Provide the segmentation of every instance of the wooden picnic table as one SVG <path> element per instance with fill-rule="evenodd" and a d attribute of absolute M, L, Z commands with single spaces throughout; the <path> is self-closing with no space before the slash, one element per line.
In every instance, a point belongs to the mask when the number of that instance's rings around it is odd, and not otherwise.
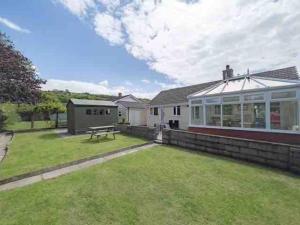
<path fill-rule="evenodd" d="M 115 126 L 111 125 L 109 126 L 104 126 L 92 127 L 88 127 L 89 131 L 87 132 L 91 134 L 90 140 L 91 138 L 92 140 L 93 136 L 97 136 L 98 139 L 100 137 L 98 136 L 104 135 L 106 136 L 111 133 L 113 134 L 115 140 L 115 133 L 119 133 L 119 131 L 114 131 Z"/>

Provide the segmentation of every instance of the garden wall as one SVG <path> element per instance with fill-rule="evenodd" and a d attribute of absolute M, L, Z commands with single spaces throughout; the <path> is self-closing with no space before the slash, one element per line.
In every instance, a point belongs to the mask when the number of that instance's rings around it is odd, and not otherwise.
<path fill-rule="evenodd" d="M 192 132 L 164 129 L 163 131 L 162 140 L 164 144 L 169 144 L 204 152 L 227 156 L 238 159 L 245 160 L 287 170 L 300 174 L 300 146 L 294 146 L 286 144 L 281 144 L 269 142 L 259 141 L 237 138 L 203 134 L 199 133 L 192 133 Z"/>
<path fill-rule="evenodd" d="M 118 124 L 116 128 L 123 133 L 131 135 L 140 137 L 145 138 L 149 140 L 155 140 L 158 134 L 158 132 L 157 128 L 150 128 L 146 126 L 132 126 L 120 124 Z"/>

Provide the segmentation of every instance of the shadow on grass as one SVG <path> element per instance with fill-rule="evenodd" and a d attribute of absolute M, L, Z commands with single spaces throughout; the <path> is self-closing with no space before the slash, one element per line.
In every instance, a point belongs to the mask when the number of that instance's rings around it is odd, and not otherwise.
<path fill-rule="evenodd" d="M 104 137 L 97 139 L 98 138 L 89 139 L 91 138 L 81 140 L 81 143 L 94 144 L 104 143 L 107 142 L 114 141 L 116 140 L 110 137 Z"/>
<path fill-rule="evenodd" d="M 42 134 L 38 136 L 38 138 L 46 140 L 51 140 L 58 139 L 59 138 L 57 134 L 55 133 L 45 133 L 47 134 Z"/>
<path fill-rule="evenodd" d="M 251 167 L 260 170 L 266 170 L 271 172 L 275 172 L 279 174 L 283 175 L 297 179 L 300 179 L 300 176 L 290 171 L 285 170 L 270 166 L 263 164 L 253 162 L 244 160 L 242 159 L 232 158 L 229 156 L 221 155 L 205 152 L 200 151 L 196 150 L 183 148 L 178 146 L 170 145 L 166 145 L 180 151 L 182 151 L 193 154 L 200 155 L 205 157 L 209 157 L 218 160 L 223 160 L 236 164 L 242 165 L 247 167 Z"/>

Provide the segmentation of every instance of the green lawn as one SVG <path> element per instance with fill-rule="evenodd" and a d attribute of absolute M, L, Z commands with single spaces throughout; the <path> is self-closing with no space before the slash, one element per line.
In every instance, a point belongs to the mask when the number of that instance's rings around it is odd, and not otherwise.
<path fill-rule="evenodd" d="M 146 140 L 138 138 L 126 136 L 120 134 L 116 135 L 116 140 L 109 136 L 109 138 L 101 138 L 99 142 L 95 139 L 89 141 L 89 135 L 83 135 L 74 137 L 62 138 L 52 131 L 21 133 L 16 135 L 12 143 L 9 147 L 8 155 L 0 165 L 0 179 L 1 179 L 31 171 L 67 162 L 102 153 L 134 145 L 145 143 Z"/>
<path fill-rule="evenodd" d="M 61 224 L 68 225 L 127 224 L 180 225 L 187 224 L 230 225 L 234 224 L 239 225 L 295 225 L 300 224 L 300 179 L 285 173 L 235 161 L 203 154 L 196 154 L 169 147 L 157 147 L 126 156 L 80 171 L 62 177 L 6 192 L 0 192 L 0 224 L 7 225 L 31 224 L 56 225 Z"/>
<path fill-rule="evenodd" d="M 15 131 L 22 130 L 30 130 L 31 128 L 31 122 L 29 121 L 22 121 L 11 124 L 7 126 L 6 127 L 7 130 L 11 130 Z M 35 121 L 34 124 L 34 129 L 47 128 L 53 128 L 55 125 L 55 121 Z"/>

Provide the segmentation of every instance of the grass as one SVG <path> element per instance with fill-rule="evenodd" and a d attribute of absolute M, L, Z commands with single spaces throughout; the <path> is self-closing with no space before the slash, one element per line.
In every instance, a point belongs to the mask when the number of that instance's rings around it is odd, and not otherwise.
<path fill-rule="evenodd" d="M 46 131 L 42 132 L 33 132 L 16 134 L 16 135 L 12 143 L 9 147 L 8 155 L 0 165 L 0 180 L 11 176 L 20 174 L 67 162 L 110 151 L 138 144 L 146 143 L 146 140 L 138 138 L 126 136 L 120 134 L 116 135 L 116 141 L 111 137 L 107 138 L 103 138 L 98 141 L 95 139 L 89 140 L 90 135 L 83 135 L 74 137 L 62 138 L 52 131 Z"/>
<path fill-rule="evenodd" d="M 300 179 L 279 171 L 203 154 L 195 154 L 170 147 L 157 147 L 117 159 L 55 179 L 46 181 L 22 188 L 0 193 L 0 225 L 34 224 L 53 225 L 60 224 L 69 225 L 74 224 L 78 225 L 91 224 L 95 225 L 106 224 L 132 224 L 179 225 L 186 224 L 231 225 L 274 225 L 295 225 L 300 224 Z"/>
<path fill-rule="evenodd" d="M 21 121 L 13 124 L 7 125 L 6 128 L 8 130 L 16 131 L 21 130 L 30 130 L 31 128 L 31 122 L 29 121 Z M 55 121 L 35 121 L 34 124 L 34 129 L 47 128 L 51 128 L 55 127 Z"/>

